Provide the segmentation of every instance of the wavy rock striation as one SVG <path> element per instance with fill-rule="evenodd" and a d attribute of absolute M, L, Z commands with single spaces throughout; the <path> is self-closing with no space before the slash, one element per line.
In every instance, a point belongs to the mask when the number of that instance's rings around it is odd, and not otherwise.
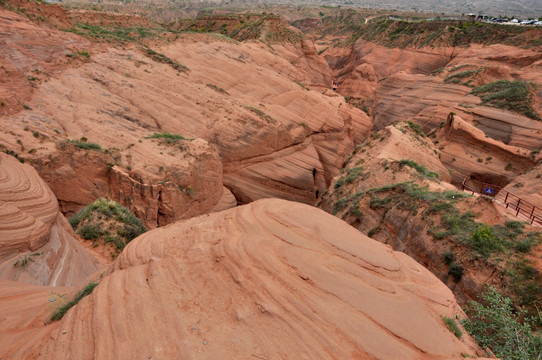
<path fill-rule="evenodd" d="M 77 241 L 74 237 L 70 225 L 59 211 L 58 204 L 53 194 L 46 184 L 30 166 L 21 164 L 13 157 L 0 153 L 0 277 L 4 279 L 43 285 L 66 286 L 77 284 L 99 269 L 100 263 L 89 254 Z"/>
<path fill-rule="evenodd" d="M 381 359 L 450 359 L 460 357 L 461 353 L 475 355 L 477 350 L 468 336 L 458 339 L 448 331 L 440 316 L 464 316 L 449 289 L 423 267 L 404 254 L 371 240 L 343 222 L 314 207 L 276 199 L 266 199 L 222 212 L 190 219 L 150 231 L 131 242 L 117 260 L 112 271 L 91 294 L 68 312 L 44 343 L 39 352 L 44 359 L 70 358 L 89 359 L 150 357 L 155 358 L 216 358 Z"/>

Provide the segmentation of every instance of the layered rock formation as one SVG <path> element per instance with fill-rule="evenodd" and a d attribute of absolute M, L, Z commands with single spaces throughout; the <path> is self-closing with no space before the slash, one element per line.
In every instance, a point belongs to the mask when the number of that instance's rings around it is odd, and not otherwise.
<path fill-rule="evenodd" d="M 69 286 L 78 284 L 100 268 L 100 262 L 88 253 L 76 240 L 69 224 L 59 210 L 57 202 L 51 190 L 30 166 L 21 164 L 13 157 L 0 152 L 0 278 L 21 282 L 55 286 Z"/>
<path fill-rule="evenodd" d="M 535 159 L 531 151 L 518 146 L 508 145 L 487 135 L 480 127 L 476 127 L 456 115 L 448 119 L 447 125 L 437 132 L 436 137 L 441 155 L 441 161 L 450 170 L 455 184 L 461 184 L 464 179 L 488 183 L 503 187 L 522 173 L 534 166 Z"/>
<path fill-rule="evenodd" d="M 478 351 L 466 334 L 459 341 L 444 325 L 441 316 L 463 316 L 450 291 L 430 273 L 410 258 L 368 238 L 339 220 L 318 209 L 298 203 L 268 199 L 212 215 L 206 215 L 153 230 L 132 241 L 117 260 L 111 273 L 104 278 L 94 292 L 69 311 L 45 339 L 37 352 L 42 359 L 73 358 L 83 359 L 128 358 L 237 358 L 254 357 L 270 359 L 290 358 L 451 359 L 466 354 L 475 355 Z"/>
<path fill-rule="evenodd" d="M 43 80 L 34 81 L 33 95 L 15 101 L 26 109 L 16 114 L 16 108 L 3 118 L 1 141 L 5 148 L 29 159 L 57 195 L 63 211 L 70 214 L 101 196 L 108 196 L 128 207 L 151 227 L 210 211 L 224 198 L 224 185 L 236 197 L 236 201 L 228 200 L 230 206 L 266 197 L 281 197 L 309 203 L 314 202 L 316 190 L 322 192 L 338 172 L 343 159 L 371 129 L 370 119 L 364 112 L 346 104 L 343 98 L 324 87 L 330 79 L 329 68 L 317 55 L 311 42 L 265 44 L 257 42 L 238 43 L 215 35 L 184 34 L 176 41 L 152 50 L 132 45 L 124 49 L 95 46 L 70 34 L 46 30 L 51 51 L 58 49 L 68 65 L 61 74 L 51 71 Z M 20 31 L 6 30 L 4 39 L 9 53 L 16 51 L 20 36 L 37 40 L 46 31 L 9 12 L 2 11 L 2 29 L 11 29 L 19 25 Z M 29 53 L 29 58 L 20 65 L 11 55 L 5 61 L 23 76 L 33 76 L 32 69 L 48 68 L 41 55 Z M 61 177 L 75 180 L 83 191 L 72 191 Z M 150 137 L 155 134 L 183 136 L 178 141 Z M 98 144 L 89 150 L 81 150 L 81 141 Z"/>
<path fill-rule="evenodd" d="M 335 67 L 334 76 L 340 84 L 338 91 L 344 95 L 366 99 L 374 115 L 374 126 L 379 129 L 395 122 L 409 120 L 417 122 L 428 132 L 436 128 L 453 111 L 469 122 L 474 123 L 489 136 L 504 143 L 533 150 L 542 147 L 541 133 L 542 123 L 506 110 L 482 106 L 478 97 L 469 94 L 473 86 L 483 85 L 496 80 L 512 80 L 517 79 L 539 83 L 542 79 L 539 71 L 540 53 L 534 49 L 518 51 L 517 47 L 502 45 L 481 46 L 474 44 L 469 47 L 445 47 L 414 49 L 392 49 L 359 39 L 347 53 L 331 49 L 324 53 L 331 66 Z M 539 104 L 542 94 L 538 90 L 537 96 Z"/>

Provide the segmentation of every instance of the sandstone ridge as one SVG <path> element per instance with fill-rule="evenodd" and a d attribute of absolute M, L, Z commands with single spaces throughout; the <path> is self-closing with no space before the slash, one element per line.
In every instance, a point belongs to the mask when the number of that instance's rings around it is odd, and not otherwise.
<path fill-rule="evenodd" d="M 100 263 L 83 248 L 75 238 L 68 222 L 59 211 L 58 204 L 53 194 L 46 184 L 30 166 L 21 164 L 13 157 L 0 153 L 0 231 L 2 235 L 0 241 L 0 278 L 43 285 L 64 286 L 76 285 L 100 268 Z"/>
<path fill-rule="evenodd" d="M 215 214 L 202 216 L 150 231 L 131 242 L 116 261 L 112 273 L 105 277 L 92 294 L 67 313 L 40 352 L 45 359 L 65 358 L 94 359 L 146 356 L 172 358 L 241 358 L 254 356 L 272 359 L 284 357 L 306 358 L 415 359 L 428 358 L 450 359 L 459 357 L 461 353 L 475 355 L 477 350 L 468 336 L 458 339 L 448 331 L 440 316 L 464 316 L 450 291 L 428 271 L 408 257 L 368 238 L 341 221 L 314 207 L 282 200 L 266 199 Z"/>

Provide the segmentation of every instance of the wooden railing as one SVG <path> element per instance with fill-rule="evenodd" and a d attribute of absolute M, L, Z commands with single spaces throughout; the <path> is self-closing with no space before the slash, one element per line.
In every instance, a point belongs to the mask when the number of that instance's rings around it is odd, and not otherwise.
<path fill-rule="evenodd" d="M 530 224 L 535 224 L 542 227 L 542 209 L 534 205 L 514 194 L 496 185 L 484 182 L 481 183 L 479 190 L 475 189 L 467 184 L 467 179 L 465 178 L 462 183 L 461 187 L 463 191 L 469 191 L 474 195 L 475 191 L 477 193 L 495 198 L 499 202 L 503 204 L 508 209 L 510 209 L 514 212 L 516 217 L 527 218 Z"/>

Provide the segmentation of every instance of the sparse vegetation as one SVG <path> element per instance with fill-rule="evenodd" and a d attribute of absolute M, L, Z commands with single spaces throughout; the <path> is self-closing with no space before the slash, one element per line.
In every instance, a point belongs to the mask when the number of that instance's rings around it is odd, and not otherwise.
<path fill-rule="evenodd" d="M 89 59 L 90 59 L 90 53 L 87 51 L 76 51 L 66 54 L 66 57 L 75 58 L 77 58 L 81 56 L 86 58 Z"/>
<path fill-rule="evenodd" d="M 461 79 L 468 77 L 470 77 L 476 73 L 476 71 L 474 70 L 466 70 L 466 71 L 454 73 L 450 75 L 447 76 L 444 81 L 447 83 L 452 82 L 452 83 L 456 82 L 451 80 L 457 80 L 458 83 Z"/>
<path fill-rule="evenodd" d="M 462 266 L 461 265 L 454 262 L 451 262 L 448 269 L 448 274 L 450 275 L 457 281 L 461 280 L 463 273 L 464 270 Z"/>
<path fill-rule="evenodd" d="M 295 81 L 296 85 L 297 84 L 305 90 L 310 91 L 310 88 L 309 88 L 302 83 L 298 81 Z"/>
<path fill-rule="evenodd" d="M 422 19 L 412 19 L 405 21 L 398 19 L 389 19 L 383 16 L 367 22 L 367 23 L 356 21 L 360 15 L 351 17 L 325 16 L 322 20 L 322 34 L 351 35 L 348 39 L 334 46 L 348 47 L 361 38 L 367 41 L 375 42 L 389 47 L 402 48 L 410 47 L 417 48 L 428 46 L 434 47 L 441 46 L 468 46 L 472 44 L 505 44 L 519 46 L 523 45 L 530 46 L 538 46 L 540 41 L 527 35 L 529 28 L 516 26 L 512 27 L 474 21 L 454 20 L 440 20 L 426 21 Z M 340 21 L 340 24 L 332 24 Z"/>
<path fill-rule="evenodd" d="M 225 90 L 215 85 L 211 84 L 206 84 L 206 86 L 222 94 L 229 95 L 229 93 Z"/>
<path fill-rule="evenodd" d="M 73 27 L 68 29 L 61 29 L 61 30 L 74 33 L 91 39 L 112 43 L 120 43 L 122 44 L 132 42 L 139 43 L 143 41 L 147 38 L 165 38 L 167 33 L 174 32 L 171 30 L 158 27 L 154 28 L 134 27 L 110 26 L 105 26 L 93 25 L 85 23 L 75 23 Z M 78 55 L 87 57 L 83 53 Z"/>
<path fill-rule="evenodd" d="M 34 262 L 36 261 L 32 258 L 39 256 L 43 254 L 43 252 L 37 252 L 39 253 L 34 253 L 27 255 L 25 255 L 21 258 L 17 259 L 17 261 L 12 265 L 15 267 L 24 267 L 30 262 Z"/>
<path fill-rule="evenodd" d="M 70 223 L 76 232 L 84 239 L 93 241 L 94 244 L 102 243 L 104 245 L 112 245 L 115 254 L 119 253 L 128 242 L 146 231 L 146 229 L 138 218 L 133 215 L 128 209 L 114 201 L 103 199 L 99 199 L 94 202 L 69 219 Z"/>
<path fill-rule="evenodd" d="M 146 47 L 145 50 L 146 54 L 151 57 L 154 61 L 160 62 L 166 64 L 170 66 L 174 69 L 180 72 L 186 72 L 190 70 L 185 66 L 179 63 L 163 54 L 159 53 L 155 51 L 150 48 Z"/>
<path fill-rule="evenodd" d="M 144 138 L 149 139 L 158 139 L 163 141 L 167 143 L 168 144 L 176 144 L 178 141 L 183 140 L 187 140 L 189 141 L 193 139 L 188 139 L 180 135 L 176 134 L 172 134 L 167 132 L 162 132 L 164 133 L 154 133 L 151 135 Z"/>
<path fill-rule="evenodd" d="M 345 180 L 344 177 L 341 176 L 336 182 L 334 185 L 334 189 L 338 189 L 342 187 L 344 183 Z"/>
<path fill-rule="evenodd" d="M 370 116 L 370 111 L 367 105 L 366 104 L 366 100 L 364 99 L 349 96 L 345 96 L 345 101 L 349 104 L 363 111 L 369 116 Z"/>
<path fill-rule="evenodd" d="M 252 106 L 246 106 L 244 105 L 243 107 L 248 110 L 254 113 L 260 117 L 262 119 L 269 123 L 276 123 L 276 120 L 272 118 L 272 117 L 268 115 L 260 109 Z"/>
<path fill-rule="evenodd" d="M 540 116 L 533 106 L 534 98 L 534 92 L 538 87 L 532 83 L 530 83 L 520 80 L 511 81 L 505 80 L 500 80 L 475 88 L 471 92 L 471 94 L 480 96 L 482 101 L 480 104 L 508 110 L 515 112 L 536 120 L 541 120 Z"/>
<path fill-rule="evenodd" d="M 88 59 L 90 58 L 90 53 L 87 51 L 78 51 L 78 53 L 77 51 L 78 55 L 82 56 Z"/>
<path fill-rule="evenodd" d="M 463 333 L 456 322 L 455 319 L 445 316 L 441 316 L 441 317 L 443 321 L 446 325 L 450 332 L 451 332 L 459 339 L 461 338 Z"/>
<path fill-rule="evenodd" d="M 78 304 L 79 301 L 92 293 L 94 289 L 99 283 L 95 282 L 91 282 L 87 285 L 77 293 L 77 294 L 72 300 L 65 304 L 59 307 L 55 313 L 51 317 L 50 321 L 56 321 L 62 319 L 69 309 Z"/>
<path fill-rule="evenodd" d="M 451 251 L 449 250 L 447 250 L 443 252 L 442 256 L 443 260 L 446 265 L 449 265 L 454 262 L 456 258 L 455 254 Z"/>
<path fill-rule="evenodd" d="M 5 147 L 0 147 L 1 148 L 3 148 L 3 152 L 16 158 L 20 163 L 24 163 L 25 161 L 25 159 L 19 156 L 15 151 L 6 149 Z"/>
<path fill-rule="evenodd" d="M 100 226 L 96 224 L 85 224 L 77 231 L 80 236 L 86 240 L 95 240 L 97 239 L 105 233 L 102 231 Z"/>
<path fill-rule="evenodd" d="M 98 144 L 93 142 L 87 142 L 87 139 L 84 137 L 79 140 L 68 140 L 68 143 L 70 143 L 74 145 L 79 148 L 87 150 L 93 150 L 100 151 L 102 147 Z"/>
<path fill-rule="evenodd" d="M 440 193 L 431 191 L 412 182 L 406 182 L 368 190 L 370 208 L 381 213 L 382 219 L 391 208 L 410 212 L 412 217 L 418 215 L 423 219 L 430 215 L 440 215 L 424 221 L 432 224 L 427 231 L 436 240 L 445 239 L 470 250 L 468 257 L 462 256 L 462 262 L 466 259 L 481 259 L 492 266 L 502 269 L 510 292 L 517 304 L 528 306 L 529 311 L 542 307 L 542 276 L 523 255 L 541 242 L 541 233 L 524 231 L 524 224 L 516 221 L 508 221 L 503 225 L 495 225 L 491 226 L 475 221 L 476 216 L 472 211 L 462 212 L 455 207 L 456 203 L 469 195 L 452 191 Z M 443 252 L 443 260 L 448 267 L 448 274 L 453 277 L 455 281 L 460 281 L 464 275 L 464 268 L 451 251 Z M 340 209 L 346 208 L 349 204 L 341 202 Z"/>
<path fill-rule="evenodd" d="M 423 165 L 421 165 L 412 160 L 408 159 L 404 159 L 399 161 L 400 166 L 401 165 L 406 165 L 416 170 L 422 177 L 430 179 L 435 179 L 439 177 L 438 173 L 430 171 L 428 171 L 426 167 Z"/>
<path fill-rule="evenodd" d="M 345 181 L 346 184 L 350 184 L 351 183 L 361 175 L 363 174 L 363 172 L 364 168 L 360 166 L 359 167 L 355 167 L 347 170 L 347 175 L 344 181 Z"/>
<path fill-rule="evenodd" d="M 483 70 L 485 70 L 485 67 L 482 67 L 475 69 L 458 72 L 456 71 L 462 68 L 470 66 L 472 65 L 464 64 L 451 69 L 448 76 L 444 80 L 445 83 L 459 84 L 467 86 L 473 87 L 472 83 Z M 469 79 L 465 81 L 465 79 Z"/>
<path fill-rule="evenodd" d="M 377 226 L 373 228 L 368 232 L 367 236 L 371 238 L 378 232 L 380 231 L 380 225 Z"/>
<path fill-rule="evenodd" d="M 423 131 L 422 127 L 419 125 L 413 122 L 409 121 L 407 121 L 408 126 L 418 135 L 422 137 L 425 137 L 425 133 Z"/>
<path fill-rule="evenodd" d="M 506 221 L 505 226 L 499 225 L 489 226 L 483 223 L 478 223 L 474 221 L 475 214 L 470 211 L 461 214 L 456 208 L 451 208 L 447 213 L 442 216 L 442 221 L 441 225 L 444 231 L 437 228 L 432 230 L 433 236 L 438 239 L 448 236 L 457 240 L 458 242 L 469 246 L 479 254 L 486 258 L 497 252 L 502 252 L 517 251 L 518 247 L 524 251 L 520 252 L 528 252 L 536 244 L 540 242 L 540 234 L 536 232 L 530 232 L 524 235 L 522 223 L 514 221 Z"/>
<path fill-rule="evenodd" d="M 236 14 L 220 15 L 216 16 L 212 15 L 201 16 L 195 19 L 181 19 L 178 24 L 178 28 L 184 31 L 190 31 L 206 33 L 215 33 L 223 36 L 235 41 L 259 40 L 268 43 L 284 42 L 297 43 L 302 39 L 302 35 L 292 30 L 285 24 L 279 21 L 280 16 L 272 14 L 252 14 Z"/>

